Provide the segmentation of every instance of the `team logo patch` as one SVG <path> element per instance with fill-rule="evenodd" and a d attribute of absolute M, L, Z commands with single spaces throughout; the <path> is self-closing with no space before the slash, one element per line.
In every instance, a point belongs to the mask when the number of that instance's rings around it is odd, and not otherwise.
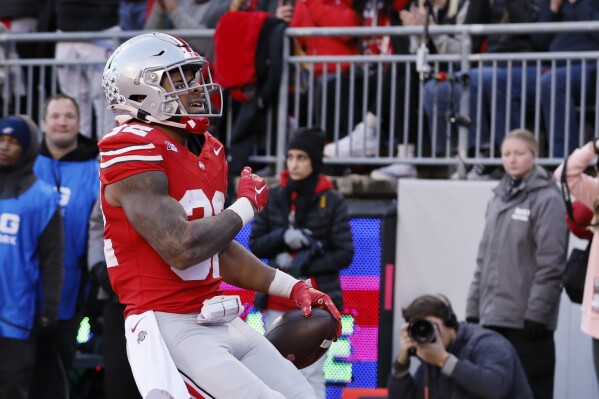
<path fill-rule="evenodd" d="M 203 171 L 207 170 L 206 169 L 206 168 L 203 162 L 201 161 L 199 161 L 198 164 L 199 168 Z"/>
<path fill-rule="evenodd" d="M 137 342 L 139 345 L 144 339 L 145 341 L 146 335 L 147 337 L 147 332 L 145 330 L 141 330 L 138 335 Z"/>
<path fill-rule="evenodd" d="M 178 150 L 176 146 L 172 143 L 168 141 L 165 141 L 165 143 L 167 150 L 173 151 L 178 153 Z"/>
<path fill-rule="evenodd" d="M 530 210 L 528 209 L 516 207 L 512 215 L 512 219 L 521 221 L 528 222 L 530 215 Z"/>

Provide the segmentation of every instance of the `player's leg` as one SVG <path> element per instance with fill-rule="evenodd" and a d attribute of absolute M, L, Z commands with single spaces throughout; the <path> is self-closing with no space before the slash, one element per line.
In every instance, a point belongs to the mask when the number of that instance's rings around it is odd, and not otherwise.
<path fill-rule="evenodd" d="M 155 313 L 161 333 L 175 364 L 184 377 L 186 383 L 205 397 L 226 398 L 284 399 L 285 395 L 272 389 L 241 362 L 236 358 L 243 356 L 244 349 L 235 347 L 242 340 L 254 341 L 251 337 L 241 336 L 249 331 L 244 329 L 241 334 L 239 328 L 233 326 L 236 322 L 246 325 L 239 319 L 220 325 L 205 326 L 197 324 L 196 320 L 197 314 L 175 314 L 159 312 Z M 252 334 L 261 335 L 247 326 Z M 268 368 L 267 363 L 263 362 L 260 367 Z"/>
<path fill-rule="evenodd" d="M 326 360 L 326 354 L 319 359 L 311 365 L 300 370 L 301 374 L 306 378 L 314 390 L 317 398 L 322 399 L 326 399 L 326 384 L 324 374 L 324 364 Z"/>
<path fill-rule="evenodd" d="M 269 341 L 240 319 L 236 319 L 231 324 L 238 330 L 238 334 L 232 334 L 233 344 L 238 351 L 235 356 L 257 376 L 269 386 L 275 390 L 284 394 L 285 398 L 290 399 L 313 399 L 317 398 L 311 385 L 295 366 L 289 361 L 281 356 L 277 350 Z"/>
<path fill-rule="evenodd" d="M 299 371 L 305 377 L 312 387 L 314 389 L 316 397 L 324 399 L 326 396 L 326 389 L 324 377 L 323 366 L 326 359 L 326 355 L 313 364 Z M 273 310 L 268 309 L 264 314 L 264 322 L 266 334 L 270 331 L 272 324 L 276 318 L 284 313 L 283 311 Z"/>

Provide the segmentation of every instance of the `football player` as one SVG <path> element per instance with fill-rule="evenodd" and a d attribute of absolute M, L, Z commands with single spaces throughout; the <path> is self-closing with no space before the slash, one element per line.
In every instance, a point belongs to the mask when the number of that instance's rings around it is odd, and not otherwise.
<path fill-rule="evenodd" d="M 246 167 L 241 174 L 236 202 L 224 210 L 227 181 L 227 163 L 222 143 L 206 131 L 210 117 L 220 116 L 221 88 L 212 81 L 207 62 L 179 38 L 164 33 L 148 33 L 133 38 L 122 44 L 109 59 L 104 69 L 103 86 L 118 125 L 99 142 L 101 157 L 100 171 L 102 208 L 105 219 L 105 252 L 111 284 L 125 307 L 128 357 L 139 389 L 144 399 L 165 391 L 174 399 L 194 397 L 227 398 L 314 398 L 314 392 L 300 372 L 263 337 L 239 318 L 243 308 L 238 297 L 221 296 L 221 281 L 247 289 L 290 298 L 296 302 L 306 317 L 310 315 L 312 305 L 328 309 L 338 321 L 340 331 L 339 313 L 328 296 L 284 273 L 269 267 L 233 239 L 237 234 L 267 203 L 268 191 L 265 181 Z"/>

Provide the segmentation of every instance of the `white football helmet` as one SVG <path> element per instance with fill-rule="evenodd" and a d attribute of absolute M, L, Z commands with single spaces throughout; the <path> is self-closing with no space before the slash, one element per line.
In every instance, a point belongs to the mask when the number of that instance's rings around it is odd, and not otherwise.
<path fill-rule="evenodd" d="M 158 123 L 183 128 L 193 133 L 202 133 L 208 123 L 208 116 L 221 116 L 222 93 L 220 85 L 213 83 L 208 62 L 196 52 L 182 39 L 165 33 L 154 32 L 137 36 L 126 41 L 116 49 L 105 65 L 102 84 L 109 106 L 117 115 L 116 120 L 120 125 L 133 118 L 148 122 Z M 184 79 L 183 84 L 174 85 L 171 73 L 178 70 L 182 77 L 187 70 L 193 70 L 194 78 L 188 82 Z M 194 101 L 188 107 L 196 112 L 190 114 L 181 101 L 179 97 L 189 95 L 188 101 Z M 168 92 L 160 84 L 169 81 L 173 91 Z M 192 91 L 196 92 L 195 99 L 189 100 L 194 97 Z"/>

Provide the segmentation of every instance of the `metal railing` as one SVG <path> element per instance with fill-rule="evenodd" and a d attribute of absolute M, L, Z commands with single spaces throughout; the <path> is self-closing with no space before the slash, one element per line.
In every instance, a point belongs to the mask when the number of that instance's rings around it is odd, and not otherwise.
<path fill-rule="evenodd" d="M 461 55 L 430 55 L 428 59 L 432 72 L 445 70 L 453 83 L 437 83 L 451 86 L 460 95 L 457 101 L 448 101 L 453 106 L 451 110 L 443 109 L 438 99 L 425 90 L 428 81 L 413 73 L 417 60 L 415 54 L 352 56 L 325 56 L 293 55 L 290 40 L 284 40 L 284 65 L 278 101 L 269 107 L 266 127 L 252 156 L 253 160 L 275 165 L 278 172 L 283 168 L 285 143 L 290 130 L 298 126 L 316 124 L 324 128 L 333 142 L 337 142 L 353 130 L 370 112 L 378 116 L 375 126 L 376 146 L 366 154 L 364 143 L 355 143 L 349 156 L 334 156 L 327 159 L 327 163 L 384 165 L 399 161 L 420 165 L 459 165 L 478 163 L 499 165 L 501 161 L 494 142 L 506 132 L 496 132 L 499 105 L 504 107 L 506 122 L 514 119 L 533 131 L 543 148 L 539 163 L 546 165 L 557 165 L 562 158 L 553 154 L 557 139 L 563 133 L 561 127 L 543 122 L 541 78 L 564 64 L 567 69 L 577 64 L 594 65 L 599 57 L 599 52 L 472 54 L 470 48 L 471 36 L 476 35 L 599 31 L 599 22 L 590 21 L 583 23 L 561 23 L 437 26 L 429 27 L 430 34 L 460 34 L 464 36 Z M 0 116 L 12 113 L 26 113 L 41 121 L 41 105 L 46 97 L 60 90 L 57 80 L 57 69 L 72 65 L 82 69 L 103 67 L 105 60 L 89 60 L 77 61 L 38 58 L 34 59 L 6 59 L 0 65 L 0 73 L 2 77 Z M 519 69 L 532 67 L 534 75 L 521 76 L 523 81 L 534 79 L 535 85 L 532 96 L 521 88 L 519 103 L 499 103 L 494 91 L 487 98 L 492 98 L 491 104 L 483 104 L 482 90 L 472 94 L 476 99 L 475 112 L 488 107 L 489 130 L 485 136 L 478 121 L 472 130 L 454 121 L 471 117 L 469 90 L 463 90 L 461 76 L 474 77 L 473 72 L 482 65 L 489 66 L 492 77 L 507 70 L 507 92 L 509 97 Z M 576 99 L 575 116 L 580 121 L 575 144 L 583 144 L 589 137 L 599 137 L 599 112 L 594 104 L 599 92 L 596 68 L 583 68 L 582 95 Z M 145 31 L 129 32 L 106 32 L 0 34 L 0 45 L 37 42 L 88 41 L 99 39 L 111 39 L 122 41 Z M 423 27 L 384 27 L 378 28 L 317 28 L 287 29 L 286 35 L 289 39 L 311 36 L 353 36 L 357 37 L 422 35 Z M 213 30 L 177 30 L 169 32 L 185 38 L 212 37 Z M 398 145 L 414 144 L 414 157 L 395 151 Z M 234 116 L 230 112 L 224 115 L 227 134 L 224 141 L 230 144 L 230 129 Z M 331 71 L 318 76 L 313 67 L 319 63 L 334 65 Z M 22 92 L 14 92 L 15 69 L 21 71 Z M 551 105 L 555 103 L 555 80 L 549 95 Z M 429 116 L 423 111 L 426 100 L 433 105 Z M 570 71 L 567 77 L 566 90 L 573 90 Z M 497 79 L 494 77 L 493 90 L 497 90 Z M 79 104 L 90 109 L 92 104 Z M 361 154 L 356 148 L 363 146 Z"/>

